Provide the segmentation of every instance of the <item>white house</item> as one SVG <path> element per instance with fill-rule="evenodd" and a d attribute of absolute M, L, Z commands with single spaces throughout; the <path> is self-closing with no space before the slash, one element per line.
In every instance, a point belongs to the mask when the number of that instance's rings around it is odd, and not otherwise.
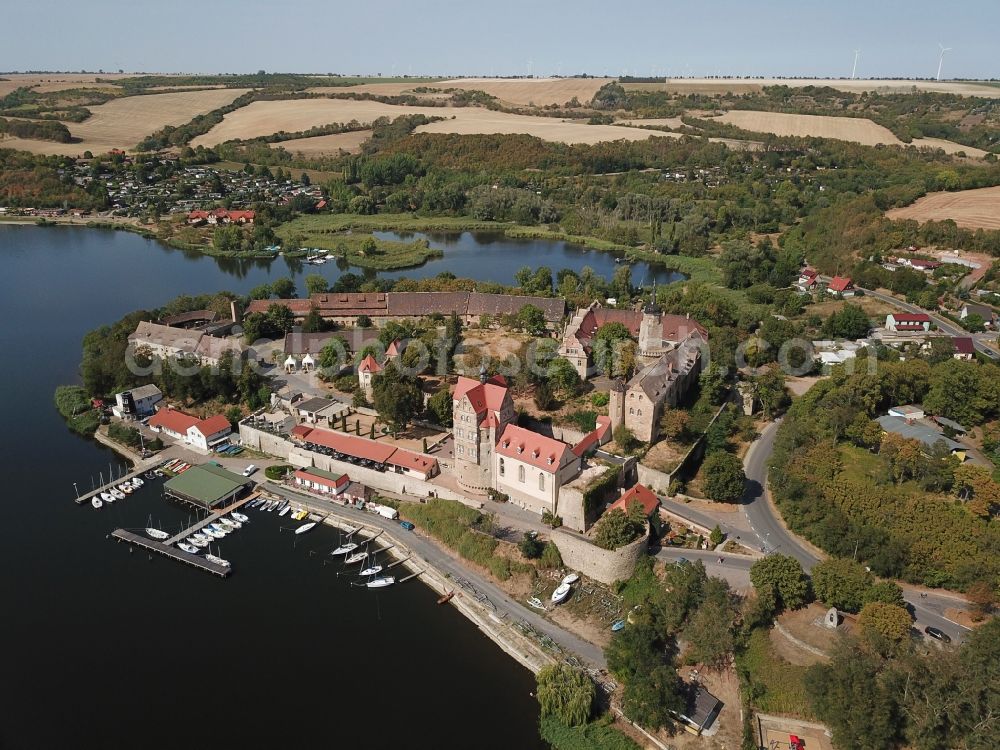
<path fill-rule="evenodd" d="M 929 315 L 924 313 L 894 313 L 886 316 L 885 328 L 890 331 L 897 332 L 926 332 L 930 330 L 931 324 L 931 319 Z"/>
<path fill-rule="evenodd" d="M 961 308 L 960 315 L 960 319 L 964 321 L 971 315 L 979 315 L 982 319 L 985 327 L 990 328 L 994 325 L 995 313 L 992 308 L 981 304 L 967 303 Z"/>
<path fill-rule="evenodd" d="M 140 419 L 155 413 L 155 404 L 162 400 L 163 396 L 157 385 L 149 384 L 115 394 L 116 403 L 112 410 L 115 416 L 124 419 Z"/>
<path fill-rule="evenodd" d="M 582 468 L 582 461 L 566 443 L 508 423 L 494 450 L 494 486 L 497 491 L 507 494 L 513 503 L 542 515 L 543 511 L 557 512 L 559 492 L 562 486 L 568 483 L 579 474 Z"/>
<path fill-rule="evenodd" d="M 232 426 L 226 417 L 222 415 L 217 415 L 198 421 L 187 429 L 186 441 L 195 447 L 205 451 L 226 440 L 232 431 Z"/>

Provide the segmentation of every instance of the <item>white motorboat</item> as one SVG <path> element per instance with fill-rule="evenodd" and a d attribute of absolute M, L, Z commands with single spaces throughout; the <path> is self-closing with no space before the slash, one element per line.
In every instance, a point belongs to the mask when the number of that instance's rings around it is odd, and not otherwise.
<path fill-rule="evenodd" d="M 115 499 L 109 492 L 104 491 L 99 494 L 101 499 L 104 503 L 113 503 Z"/>
<path fill-rule="evenodd" d="M 277 515 L 282 516 L 282 517 L 286 515 L 290 512 L 291 508 L 291 507 L 287 505 L 281 509 Z"/>
<path fill-rule="evenodd" d="M 275 500 L 270 502 L 269 502 L 267 507 L 265 508 L 266 512 L 272 512 L 276 509 L 279 504 L 279 501 Z"/>
<path fill-rule="evenodd" d="M 558 604 L 564 601 L 568 596 L 571 591 L 571 586 L 566 583 L 561 583 L 553 592 L 551 596 L 551 600 L 554 604 Z"/>
<path fill-rule="evenodd" d="M 359 575 L 364 576 L 368 576 L 375 575 L 383 570 L 383 566 L 378 564 L 374 564 L 370 566 L 361 570 Z"/>
<path fill-rule="evenodd" d="M 137 476 L 133 477 L 131 481 L 133 485 L 138 488 L 144 485 L 144 480 Z"/>
<path fill-rule="evenodd" d="M 249 517 L 244 514 L 235 511 L 231 513 L 232 518 L 241 523 L 246 523 L 249 521 Z"/>
<path fill-rule="evenodd" d="M 532 597 L 527 600 L 527 604 L 532 607 L 544 611 L 545 609 L 544 603 L 537 597 Z"/>
<path fill-rule="evenodd" d="M 210 554 L 206 554 L 205 557 L 206 560 L 220 566 L 228 568 L 230 565 L 229 561 L 217 556 Z"/>
<path fill-rule="evenodd" d="M 96 496 L 92 498 L 91 502 L 92 508 L 99 509 L 103 507 L 103 501 L 98 497 Z"/>
<path fill-rule="evenodd" d="M 122 500 L 126 497 L 125 493 L 119 490 L 113 488 L 107 491 L 117 500 Z"/>
<path fill-rule="evenodd" d="M 314 528 L 317 524 L 317 522 L 309 522 L 300 526 L 295 529 L 295 534 L 303 534 L 309 531 Z"/>
<path fill-rule="evenodd" d="M 207 546 L 211 543 L 209 539 L 203 538 L 197 539 L 193 537 L 189 537 L 186 542 L 198 548 L 202 548 Z"/>
<path fill-rule="evenodd" d="M 166 532 L 156 528 L 151 527 L 147 527 L 145 530 L 147 535 L 154 539 L 159 540 L 164 540 L 169 538 L 170 534 Z"/>
<path fill-rule="evenodd" d="M 368 588 L 378 588 L 390 586 L 395 583 L 394 577 L 390 576 L 380 577 L 372 579 L 365 584 Z"/>
<path fill-rule="evenodd" d="M 199 554 L 198 548 L 194 545 L 183 542 L 179 542 L 177 545 L 179 549 L 186 552 L 190 554 Z"/>
<path fill-rule="evenodd" d="M 367 552 L 357 552 L 353 554 L 348 556 L 344 561 L 346 565 L 350 565 L 358 563 L 363 561 L 367 556 Z"/>
<path fill-rule="evenodd" d="M 135 490 L 130 484 L 126 483 L 121 484 L 117 485 L 116 490 L 125 494 L 130 494 Z"/>
<path fill-rule="evenodd" d="M 358 544 L 351 542 L 342 545 L 332 551 L 330 554 L 334 556 L 345 555 L 358 548 Z"/>
<path fill-rule="evenodd" d="M 572 573 L 562 578 L 562 584 L 570 585 L 579 581 L 580 577 L 578 574 Z"/>

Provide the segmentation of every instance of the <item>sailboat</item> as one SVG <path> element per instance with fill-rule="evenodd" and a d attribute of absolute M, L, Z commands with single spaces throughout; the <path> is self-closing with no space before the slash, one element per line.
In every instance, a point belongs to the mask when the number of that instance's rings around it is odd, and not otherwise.
<path fill-rule="evenodd" d="M 146 534 L 152 538 L 158 540 L 164 540 L 169 538 L 170 534 L 166 532 L 156 528 L 152 527 L 147 527 L 145 530 Z"/>
<path fill-rule="evenodd" d="M 197 547 L 182 541 L 177 544 L 178 548 L 187 553 L 192 554 L 199 554 Z"/>
<path fill-rule="evenodd" d="M 371 555 L 372 559 L 371 564 L 359 571 L 361 576 L 374 576 L 383 570 L 383 566 L 377 563 L 377 551 Z"/>
<path fill-rule="evenodd" d="M 249 523 L 249 517 L 244 514 L 240 513 L 234 510 L 231 514 L 232 518 L 241 523 Z"/>
<path fill-rule="evenodd" d="M 359 545 L 353 542 L 348 542 L 343 544 L 342 544 L 330 553 L 334 556 L 345 555 L 351 552 L 356 549 Z"/>
<path fill-rule="evenodd" d="M 106 492 L 101 492 L 100 496 L 102 501 L 106 503 L 113 503 L 115 499 L 110 493 Z"/>
<path fill-rule="evenodd" d="M 92 498 L 91 502 L 92 508 L 99 509 L 104 506 L 102 500 L 96 496 Z"/>
<path fill-rule="evenodd" d="M 344 561 L 345 565 L 351 565 L 356 563 L 361 562 L 368 556 L 366 552 L 357 552 L 350 555 Z"/>
<path fill-rule="evenodd" d="M 303 534 L 309 531 L 314 528 L 318 523 L 310 521 L 296 528 L 294 533 L 298 535 Z"/>
<path fill-rule="evenodd" d="M 231 566 L 230 562 L 222 558 L 215 555 L 206 553 L 204 558 L 208 561 L 221 566 L 227 568 Z"/>
<path fill-rule="evenodd" d="M 383 577 L 379 577 L 369 580 L 365 585 L 369 588 L 378 588 L 390 586 L 395 583 L 395 578 L 391 576 L 387 576 Z"/>

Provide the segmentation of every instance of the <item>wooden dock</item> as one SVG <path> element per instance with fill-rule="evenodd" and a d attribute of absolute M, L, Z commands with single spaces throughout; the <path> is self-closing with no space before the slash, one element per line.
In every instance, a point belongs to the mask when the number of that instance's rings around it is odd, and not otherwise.
<path fill-rule="evenodd" d="M 401 559 L 395 561 L 387 566 L 386 570 L 392 569 L 392 568 L 405 562 L 410 559 L 409 555 Z"/>
<path fill-rule="evenodd" d="M 128 480 L 141 475 L 150 470 L 150 466 L 145 466 L 136 469 L 114 480 L 107 483 L 96 489 L 83 494 L 75 499 L 75 503 L 79 505 L 90 503 L 91 499 L 96 496 L 100 496 L 100 492 L 105 492 Z"/>
<path fill-rule="evenodd" d="M 211 562 L 199 555 L 190 554 L 174 547 L 168 546 L 165 542 L 157 541 L 124 529 L 117 529 L 110 535 L 121 542 L 163 555 L 204 571 L 223 578 L 229 576 L 232 571 L 231 567 L 222 566 Z"/>
<path fill-rule="evenodd" d="M 417 570 L 417 571 L 399 580 L 398 583 L 403 583 L 422 574 L 423 570 Z"/>
<path fill-rule="evenodd" d="M 224 515 L 240 507 L 255 498 L 257 494 L 252 492 L 252 494 L 225 507 L 212 513 L 208 516 L 163 542 L 164 545 L 171 546 L 191 535 L 193 535 L 206 526 L 216 521 Z"/>

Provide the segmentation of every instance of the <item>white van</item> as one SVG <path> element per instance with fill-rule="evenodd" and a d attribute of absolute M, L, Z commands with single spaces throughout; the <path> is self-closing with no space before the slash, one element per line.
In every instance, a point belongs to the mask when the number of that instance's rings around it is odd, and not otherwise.
<path fill-rule="evenodd" d="M 251 463 L 242 473 L 244 477 L 249 477 L 257 471 L 257 467 Z"/>

